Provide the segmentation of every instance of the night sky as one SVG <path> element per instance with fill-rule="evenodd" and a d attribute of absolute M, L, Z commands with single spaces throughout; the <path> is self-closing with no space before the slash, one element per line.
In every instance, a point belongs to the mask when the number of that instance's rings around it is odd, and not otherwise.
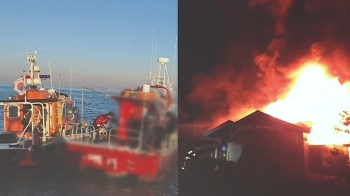
<path fill-rule="evenodd" d="M 327 0 L 312 0 L 308 1 L 296 0 L 241 0 L 237 1 L 227 0 L 179 0 L 178 24 L 179 38 L 179 109 L 180 123 L 186 122 L 203 121 L 208 122 L 227 115 L 233 111 L 237 111 L 237 116 L 233 116 L 231 120 L 243 117 L 238 115 L 248 111 L 252 111 L 277 100 L 278 96 L 288 91 L 290 81 L 285 77 L 289 72 L 301 66 L 303 62 L 312 59 L 327 65 L 329 72 L 338 77 L 341 82 L 350 80 L 350 11 L 350 1 L 344 0 L 333 1 Z"/>

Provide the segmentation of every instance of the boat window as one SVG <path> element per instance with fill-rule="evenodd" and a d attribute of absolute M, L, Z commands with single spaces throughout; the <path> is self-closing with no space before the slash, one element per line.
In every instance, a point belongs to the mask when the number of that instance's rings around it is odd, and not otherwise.
<path fill-rule="evenodd" d="M 18 118 L 19 116 L 19 107 L 17 106 L 9 106 L 8 109 L 8 118 L 14 119 L 12 118 Z"/>
<path fill-rule="evenodd" d="M 78 114 L 79 112 L 77 111 L 79 111 L 78 107 L 73 107 L 73 114 Z"/>
<path fill-rule="evenodd" d="M 65 104 L 63 110 L 63 116 L 66 116 L 73 113 L 73 104 Z"/>

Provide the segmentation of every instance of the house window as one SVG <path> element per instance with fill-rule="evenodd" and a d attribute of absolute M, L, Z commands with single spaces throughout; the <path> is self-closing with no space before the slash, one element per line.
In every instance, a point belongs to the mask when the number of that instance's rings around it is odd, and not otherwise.
<path fill-rule="evenodd" d="M 18 118 L 19 116 L 19 107 L 17 106 L 9 106 L 8 109 L 8 118 L 13 119 Z"/>

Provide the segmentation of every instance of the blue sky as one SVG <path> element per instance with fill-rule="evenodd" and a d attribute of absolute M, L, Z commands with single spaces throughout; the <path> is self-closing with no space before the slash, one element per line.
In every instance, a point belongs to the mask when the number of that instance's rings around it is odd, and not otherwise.
<path fill-rule="evenodd" d="M 53 83 L 58 86 L 59 76 L 61 72 L 61 86 L 69 86 L 72 68 L 73 86 L 78 88 L 82 85 L 119 89 L 136 87 L 149 81 L 149 76 L 152 48 L 152 33 L 154 27 L 154 39 L 157 43 L 156 57 L 167 57 L 171 60 L 167 67 L 171 71 L 174 64 L 177 72 L 177 61 L 174 56 L 177 33 L 177 0 L 155 0 L 151 1 L 135 0 L 131 1 L 111 0 L 88 1 L 78 0 L 61 1 L 47 0 L 17 1 L 2 1 L 0 8 L 0 83 L 7 83 L 12 84 L 14 80 L 18 78 L 28 66 L 25 56 L 26 50 L 30 54 L 37 50 L 37 63 L 40 67 L 42 74 L 49 73 L 49 58 L 51 63 Z"/>

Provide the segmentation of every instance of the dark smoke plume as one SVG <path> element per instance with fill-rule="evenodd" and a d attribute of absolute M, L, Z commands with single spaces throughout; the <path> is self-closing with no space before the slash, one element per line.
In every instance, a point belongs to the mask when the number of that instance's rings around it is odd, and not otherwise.
<path fill-rule="evenodd" d="M 275 101 L 288 91 L 291 80 L 287 77 L 290 72 L 300 67 L 306 60 L 317 61 L 327 65 L 330 73 L 338 77 L 341 82 L 349 81 L 350 77 L 350 14 L 347 10 L 350 6 L 350 2 L 345 0 L 337 1 L 316 0 L 306 1 L 280 0 L 252 0 L 242 5 L 230 5 L 229 1 L 221 0 L 220 3 L 225 5 L 225 9 L 232 9 L 232 14 L 227 11 L 227 17 L 232 17 L 216 22 L 226 27 L 221 29 L 216 36 L 220 36 L 228 40 L 229 46 L 212 48 L 211 49 L 213 55 L 224 54 L 226 59 L 217 63 L 212 63 L 209 71 L 197 72 L 192 79 L 188 100 L 189 104 L 200 104 L 201 114 L 195 118 L 205 121 L 211 120 L 215 123 L 222 122 L 229 119 L 236 120 L 253 111 L 262 108 Z M 229 30 L 231 25 L 235 30 Z M 221 14 L 220 19 L 225 18 Z M 207 24 L 211 24 L 210 19 Z"/>

